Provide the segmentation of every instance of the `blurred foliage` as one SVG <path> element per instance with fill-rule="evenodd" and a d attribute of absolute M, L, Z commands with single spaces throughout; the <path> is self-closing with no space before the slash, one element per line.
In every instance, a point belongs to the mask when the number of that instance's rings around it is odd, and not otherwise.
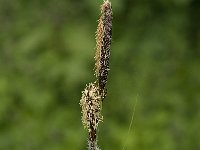
<path fill-rule="evenodd" d="M 120 150 L 127 139 L 127 145 L 126 150 L 195 150 L 200 149 L 200 76 L 200 0 L 195 0 L 112 0 L 114 14 L 113 27 L 113 39 L 111 57 L 111 64 L 108 82 L 108 95 L 103 105 L 104 122 L 99 126 L 99 144 L 103 150 Z M 94 80 L 94 61 L 95 33 L 99 11 L 99 6 L 103 1 L 87 0 L 78 1 L 72 0 L 36 0 L 32 1 L 22 0 L 0 0 L 0 150 L 81 150 L 86 149 L 86 142 L 87 132 L 82 127 L 79 102 L 84 85 Z M 129 134 L 127 134 L 135 103 L 136 109 L 132 127 Z"/>

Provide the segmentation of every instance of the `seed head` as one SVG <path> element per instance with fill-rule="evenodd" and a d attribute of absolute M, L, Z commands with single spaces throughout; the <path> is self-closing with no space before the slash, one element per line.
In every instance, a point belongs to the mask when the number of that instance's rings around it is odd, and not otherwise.
<path fill-rule="evenodd" d="M 103 116 L 100 114 L 101 108 L 101 97 L 99 93 L 99 88 L 93 83 L 88 84 L 90 85 L 86 85 L 86 87 L 84 91 L 82 92 L 82 96 L 80 101 L 80 105 L 82 109 L 82 120 L 84 127 L 88 129 L 89 133 L 91 130 L 91 129 L 95 129 L 96 131 L 99 122 L 103 120 Z"/>
<path fill-rule="evenodd" d="M 98 79 L 99 86 L 101 93 L 103 93 L 107 82 L 109 67 L 109 63 L 110 51 L 112 35 L 112 12 L 111 3 L 107 0 L 106 0 L 101 7 L 101 15 L 99 20 L 98 21 L 98 25 L 96 33 L 96 50 L 95 61 L 96 59 L 95 68 L 95 74 Z"/>

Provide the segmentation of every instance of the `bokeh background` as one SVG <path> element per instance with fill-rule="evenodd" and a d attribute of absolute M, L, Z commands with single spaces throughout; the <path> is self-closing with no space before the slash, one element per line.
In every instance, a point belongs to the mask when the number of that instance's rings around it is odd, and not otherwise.
<path fill-rule="evenodd" d="M 98 133 L 98 142 L 102 150 L 121 150 L 126 142 L 126 150 L 200 150 L 200 28 L 200 0 L 112 0 L 114 16 L 113 25 L 113 36 L 108 85 L 108 95 L 103 105 L 104 122 L 100 125 Z M 100 11 L 99 7 L 103 0 L 0 0 L 0 150 L 84 150 L 87 146 L 87 131 L 83 129 L 79 104 L 81 93 L 87 83 L 95 81 L 94 74 L 95 32 Z M 133 113 L 134 111 L 133 124 L 129 133 L 127 134 Z"/>

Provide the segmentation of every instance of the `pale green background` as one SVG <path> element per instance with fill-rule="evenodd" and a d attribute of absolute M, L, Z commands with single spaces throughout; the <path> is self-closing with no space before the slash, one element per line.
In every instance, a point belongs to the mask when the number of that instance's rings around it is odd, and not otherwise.
<path fill-rule="evenodd" d="M 113 24 L 113 35 L 108 84 L 108 95 L 103 104 L 104 123 L 100 125 L 98 133 L 98 141 L 102 150 L 121 150 L 127 138 L 127 146 L 125 150 L 200 150 L 200 28 L 200 0 L 112 0 L 114 17 Z M 81 118 L 79 103 L 81 92 L 88 83 L 95 80 L 94 75 L 95 33 L 101 0 L 0 0 L 0 150 L 84 150 L 87 146 L 86 142 L 87 132 L 83 128 L 80 118 Z M 128 136 L 127 134 L 135 103 L 136 108 L 132 127 Z"/>

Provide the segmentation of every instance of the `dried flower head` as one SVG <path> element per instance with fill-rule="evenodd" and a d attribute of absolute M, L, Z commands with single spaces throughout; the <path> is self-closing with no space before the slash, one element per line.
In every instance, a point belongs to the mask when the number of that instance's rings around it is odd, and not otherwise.
<path fill-rule="evenodd" d="M 98 79 L 100 91 L 101 93 L 105 93 L 104 90 L 107 82 L 109 67 L 110 48 L 111 44 L 112 34 L 112 12 L 111 3 L 107 0 L 106 0 L 101 7 L 101 15 L 99 20 L 98 21 L 98 25 L 96 33 L 96 50 L 95 61 L 96 59 L 95 68 L 95 74 Z M 103 98 L 105 96 L 104 94 Z"/>
<path fill-rule="evenodd" d="M 84 91 L 82 92 L 82 96 L 80 101 L 80 105 L 82 109 L 82 120 L 84 127 L 88 129 L 88 130 L 90 133 L 92 129 L 97 129 L 98 123 L 103 120 L 103 116 L 100 114 L 101 108 L 101 97 L 99 93 L 99 88 L 93 83 L 88 84 L 90 85 L 86 85 L 86 87 Z"/>

